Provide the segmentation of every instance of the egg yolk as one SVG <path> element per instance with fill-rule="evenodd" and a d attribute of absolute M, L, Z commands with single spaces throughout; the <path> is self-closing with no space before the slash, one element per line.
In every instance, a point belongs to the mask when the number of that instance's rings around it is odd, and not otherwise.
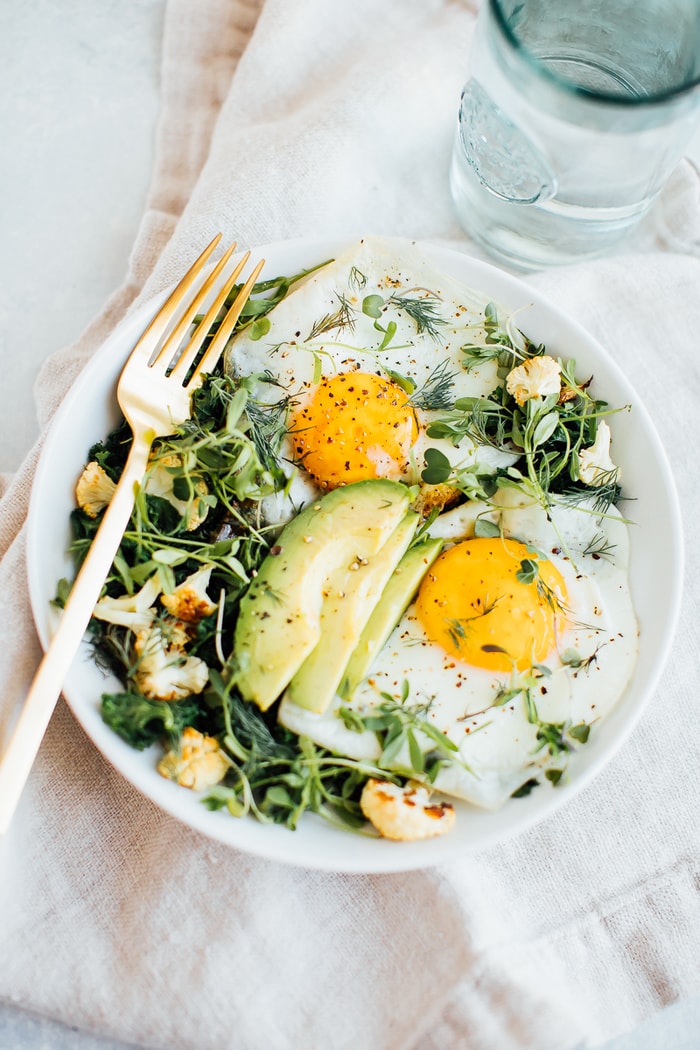
<path fill-rule="evenodd" d="M 292 417 L 290 428 L 294 442 L 296 454 L 303 467 L 326 489 L 371 478 L 399 479 L 408 467 L 410 449 L 416 440 L 418 429 L 414 413 L 403 390 L 394 381 L 369 373 L 353 372 L 324 377 L 304 404 Z"/>
<path fill-rule="evenodd" d="M 560 572 L 550 561 L 534 554 L 522 543 L 504 537 L 466 540 L 443 552 L 432 566 L 421 585 L 416 602 L 416 614 L 428 637 L 456 659 L 493 671 L 526 670 L 545 659 L 555 646 L 557 634 L 565 622 L 566 587 Z"/>

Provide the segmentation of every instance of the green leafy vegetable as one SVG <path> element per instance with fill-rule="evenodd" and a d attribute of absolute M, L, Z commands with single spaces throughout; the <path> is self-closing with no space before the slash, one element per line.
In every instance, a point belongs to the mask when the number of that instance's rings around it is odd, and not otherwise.
<path fill-rule="evenodd" d="M 194 698 L 171 702 L 151 700 L 135 692 L 127 692 L 103 694 L 101 706 L 102 718 L 120 737 L 137 750 L 143 750 L 155 743 L 164 741 L 171 745 L 176 744 L 184 728 L 189 725 L 196 727 L 201 720 L 199 705 Z"/>

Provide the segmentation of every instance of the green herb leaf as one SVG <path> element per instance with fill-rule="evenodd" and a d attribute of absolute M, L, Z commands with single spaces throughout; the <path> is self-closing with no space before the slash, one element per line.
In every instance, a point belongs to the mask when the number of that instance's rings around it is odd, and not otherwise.
<path fill-rule="evenodd" d="M 480 538 L 498 538 L 501 534 L 501 529 L 499 525 L 485 517 L 479 516 L 476 520 L 474 526 L 474 536 Z"/>
<path fill-rule="evenodd" d="M 588 741 L 590 733 L 590 725 L 585 723 L 581 723 L 569 728 L 568 731 L 569 735 L 574 739 L 583 744 Z"/>
<path fill-rule="evenodd" d="M 551 411 L 539 420 L 532 434 L 531 443 L 533 449 L 537 448 L 545 444 L 552 436 L 559 424 L 559 413 L 555 411 Z"/>
<path fill-rule="evenodd" d="M 526 797 L 536 788 L 540 786 L 539 781 L 535 778 L 531 778 L 526 781 L 517 789 L 511 793 L 511 798 L 521 798 Z"/>
<path fill-rule="evenodd" d="M 365 315 L 375 319 L 381 318 L 382 314 L 382 308 L 384 305 L 384 300 L 379 294 L 372 294 L 364 298 L 362 304 L 362 311 Z"/>
<path fill-rule="evenodd" d="M 384 366 L 383 370 L 389 378 L 405 392 L 410 395 L 416 388 L 416 383 L 411 377 L 405 376 L 398 372 Z"/>
<path fill-rule="evenodd" d="M 422 480 L 427 484 L 436 485 L 446 483 L 451 475 L 452 469 L 449 459 L 439 450 L 432 447 L 428 447 L 424 455 L 426 466 L 421 474 Z"/>
<path fill-rule="evenodd" d="M 172 746 L 176 744 L 186 726 L 198 726 L 201 717 L 198 702 L 193 698 L 180 701 L 167 702 L 151 700 L 137 693 L 129 691 L 115 694 L 103 694 L 101 704 L 101 714 L 105 723 L 135 749 L 142 750 L 163 739 Z"/>
<path fill-rule="evenodd" d="M 515 576 L 518 581 L 524 584 L 531 584 L 539 577 L 539 566 L 537 561 L 532 559 L 523 559 L 520 563 L 520 567 Z"/>
<path fill-rule="evenodd" d="M 249 332 L 249 338 L 254 341 L 257 341 L 269 333 L 271 325 L 269 318 L 265 316 L 256 319 L 250 327 Z"/>

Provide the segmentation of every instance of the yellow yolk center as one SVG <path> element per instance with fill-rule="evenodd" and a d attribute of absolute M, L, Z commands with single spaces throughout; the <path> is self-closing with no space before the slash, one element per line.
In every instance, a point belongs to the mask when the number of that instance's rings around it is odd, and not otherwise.
<path fill-rule="evenodd" d="M 414 413 L 403 390 L 394 382 L 370 373 L 352 372 L 323 378 L 307 401 L 294 415 L 290 426 L 297 456 L 304 468 L 326 489 L 371 478 L 398 479 L 407 470 L 410 450 L 416 440 L 418 429 Z"/>
<path fill-rule="evenodd" d="M 545 659 L 555 646 L 557 635 L 565 623 L 566 586 L 560 572 L 551 562 L 534 554 L 522 543 L 504 538 L 479 538 L 459 543 L 439 556 L 423 581 L 416 602 L 417 616 L 429 638 L 454 658 L 494 671 L 526 670 Z"/>

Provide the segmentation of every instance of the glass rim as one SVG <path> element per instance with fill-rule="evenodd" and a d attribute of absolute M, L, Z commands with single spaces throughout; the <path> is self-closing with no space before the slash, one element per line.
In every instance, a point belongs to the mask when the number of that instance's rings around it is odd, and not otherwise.
<path fill-rule="evenodd" d="M 573 97 L 584 101 L 601 103 L 630 109 L 658 105 L 687 97 L 700 85 L 700 74 L 693 80 L 673 88 L 640 96 L 617 95 L 610 92 L 598 91 L 581 86 L 560 76 L 554 72 L 520 41 L 509 25 L 502 8 L 501 0 L 488 0 L 488 5 L 494 16 L 499 30 L 513 50 L 532 70 L 548 82 Z"/>

